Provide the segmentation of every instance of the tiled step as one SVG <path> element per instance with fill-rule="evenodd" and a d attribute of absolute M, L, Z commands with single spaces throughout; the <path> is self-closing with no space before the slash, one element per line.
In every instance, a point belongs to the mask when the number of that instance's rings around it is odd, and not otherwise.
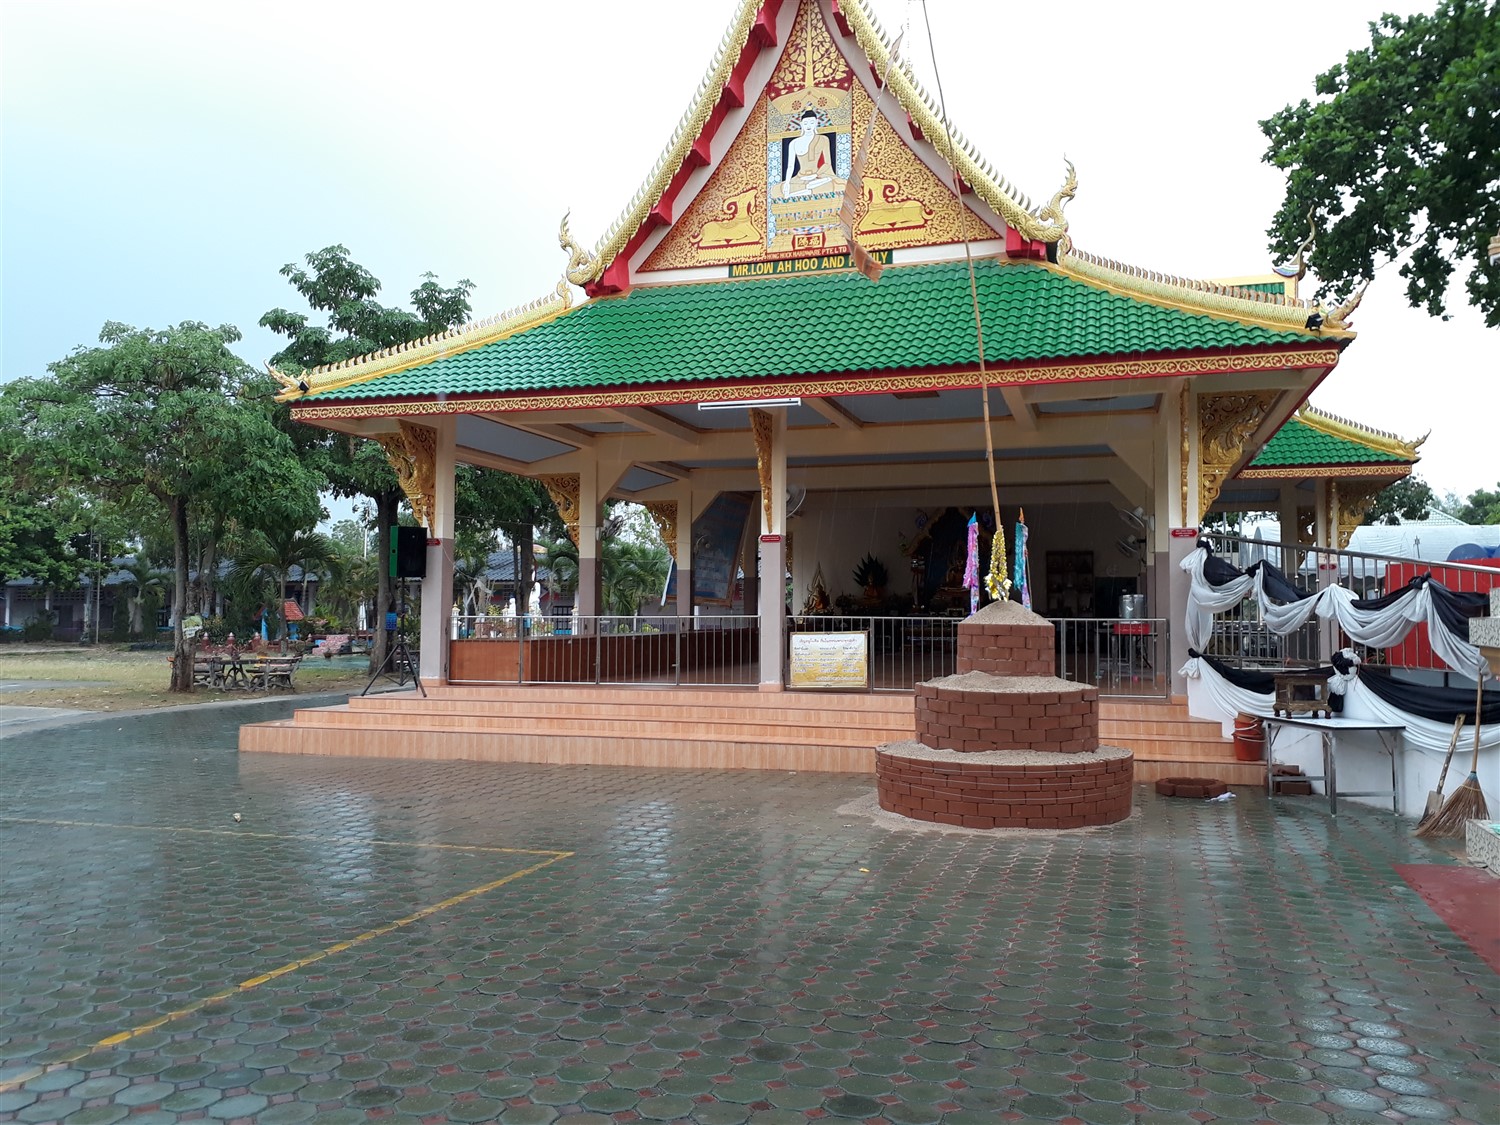
<path fill-rule="evenodd" d="M 351 698 L 348 706 L 299 710 L 292 720 L 242 728 L 241 749 L 275 752 L 702 768 L 748 768 L 872 772 L 874 746 L 913 737 L 915 700 L 908 694 L 762 692 L 752 688 L 695 689 L 577 685 L 443 686 L 429 688 L 426 698 L 414 691 Z M 1237 785 L 1264 785 L 1264 765 L 1235 761 L 1232 741 L 1223 737 L 1220 724 L 1190 717 L 1183 700 L 1131 701 L 1105 698 L 1100 705 L 1100 742 L 1129 748 L 1136 756 L 1136 780 L 1146 782 L 1169 776 L 1213 776 Z"/>
<path fill-rule="evenodd" d="M 867 747 L 912 736 L 910 726 L 895 724 L 887 717 L 850 714 L 834 725 L 808 726 L 805 720 L 775 721 L 775 716 L 745 712 L 734 714 L 683 708 L 675 714 L 643 715 L 618 709 L 591 714 L 552 713 L 522 708 L 501 713 L 412 705 L 397 709 L 366 710 L 346 708 L 320 708 L 296 712 L 295 720 L 299 725 L 340 728 L 439 731 L 459 730 L 503 734 L 545 734 L 555 737 L 615 735 L 627 737 L 690 741 L 774 741 L 820 745 L 862 745 Z"/>

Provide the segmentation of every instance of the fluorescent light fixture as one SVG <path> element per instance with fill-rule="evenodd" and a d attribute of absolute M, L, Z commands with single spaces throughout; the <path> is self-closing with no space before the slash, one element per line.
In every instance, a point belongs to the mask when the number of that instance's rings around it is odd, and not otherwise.
<path fill-rule="evenodd" d="M 801 406 L 801 397 L 788 397 L 786 398 L 772 398 L 716 401 L 698 403 L 696 407 L 700 410 L 768 408 L 777 407 L 788 407 Z"/>

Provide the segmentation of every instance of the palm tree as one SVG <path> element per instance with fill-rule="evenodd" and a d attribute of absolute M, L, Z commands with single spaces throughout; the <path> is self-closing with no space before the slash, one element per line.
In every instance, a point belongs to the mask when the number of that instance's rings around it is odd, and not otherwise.
<path fill-rule="evenodd" d="M 145 554 L 137 554 L 134 558 L 119 565 L 118 569 L 128 575 L 131 592 L 128 597 L 129 629 L 130 636 L 140 636 L 144 633 L 143 606 L 148 593 L 163 591 L 171 576 L 167 571 L 157 568 Z"/>
<path fill-rule="evenodd" d="M 247 592 L 263 582 L 277 582 L 279 595 L 275 603 L 280 621 L 279 633 L 280 651 L 285 654 L 287 647 L 287 627 L 284 610 L 288 577 L 293 567 L 300 567 L 304 575 L 328 571 L 335 557 L 334 548 L 326 536 L 311 530 L 286 528 L 277 528 L 270 531 L 254 530 L 245 536 L 234 555 L 229 577 L 230 583 L 242 592 Z"/>

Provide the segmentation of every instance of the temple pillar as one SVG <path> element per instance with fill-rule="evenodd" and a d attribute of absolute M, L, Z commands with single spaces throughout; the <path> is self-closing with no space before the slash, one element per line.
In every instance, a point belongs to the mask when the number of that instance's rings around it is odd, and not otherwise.
<path fill-rule="evenodd" d="M 602 525 L 599 464 L 596 456 L 586 449 L 581 459 L 578 483 L 578 516 L 576 545 L 578 549 L 578 584 L 576 610 L 580 631 L 590 633 L 595 631 L 595 620 L 601 611 L 601 588 L 602 572 L 600 562 Z"/>
<path fill-rule="evenodd" d="M 783 657 L 786 647 L 786 492 L 787 486 L 786 411 L 751 409 L 750 415 L 751 428 L 755 443 L 761 492 L 761 512 L 758 560 L 758 575 L 760 691 L 781 691 L 783 687 Z"/>
<path fill-rule="evenodd" d="M 1169 433 L 1176 435 L 1164 448 L 1165 479 L 1169 482 L 1165 495 L 1158 500 L 1159 510 L 1164 509 L 1168 517 L 1164 524 L 1164 549 L 1156 558 L 1159 575 L 1154 592 L 1157 596 L 1154 615 L 1168 618 L 1168 669 L 1171 679 L 1171 695 L 1186 696 L 1186 679 L 1177 672 L 1188 660 L 1188 645 L 1185 627 L 1189 581 L 1179 565 L 1195 549 L 1200 520 L 1197 410 L 1196 397 L 1185 380 L 1179 394 L 1172 398 Z"/>
<path fill-rule="evenodd" d="M 436 438 L 432 454 L 432 492 L 431 511 L 427 526 L 426 574 L 421 583 L 421 640 L 419 654 L 419 675 L 425 684 L 446 683 L 453 599 L 456 464 L 455 457 L 456 419 L 452 415 L 435 418 L 429 425 Z"/>
<path fill-rule="evenodd" d="M 680 618 L 693 616 L 692 579 L 692 522 L 695 514 L 693 492 L 689 485 L 682 483 L 672 489 L 669 500 L 649 501 L 643 504 L 654 523 L 658 533 L 673 560 L 675 589 L 673 601 L 674 613 Z"/>

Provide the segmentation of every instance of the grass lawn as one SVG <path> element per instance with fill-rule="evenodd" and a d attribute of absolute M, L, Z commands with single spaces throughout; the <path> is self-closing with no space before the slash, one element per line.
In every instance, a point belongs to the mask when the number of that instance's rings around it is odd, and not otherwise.
<path fill-rule="evenodd" d="M 13 685 L 33 681 L 53 681 L 29 688 L 0 691 L 0 706 L 45 706 L 106 712 L 265 697 L 263 692 L 221 691 L 200 688 L 189 695 L 169 692 L 169 668 L 166 651 L 132 652 L 106 645 L 88 649 L 20 645 L 0 647 L 0 684 Z M 303 660 L 296 673 L 297 693 L 360 691 L 368 680 L 365 664 L 311 657 Z"/>

